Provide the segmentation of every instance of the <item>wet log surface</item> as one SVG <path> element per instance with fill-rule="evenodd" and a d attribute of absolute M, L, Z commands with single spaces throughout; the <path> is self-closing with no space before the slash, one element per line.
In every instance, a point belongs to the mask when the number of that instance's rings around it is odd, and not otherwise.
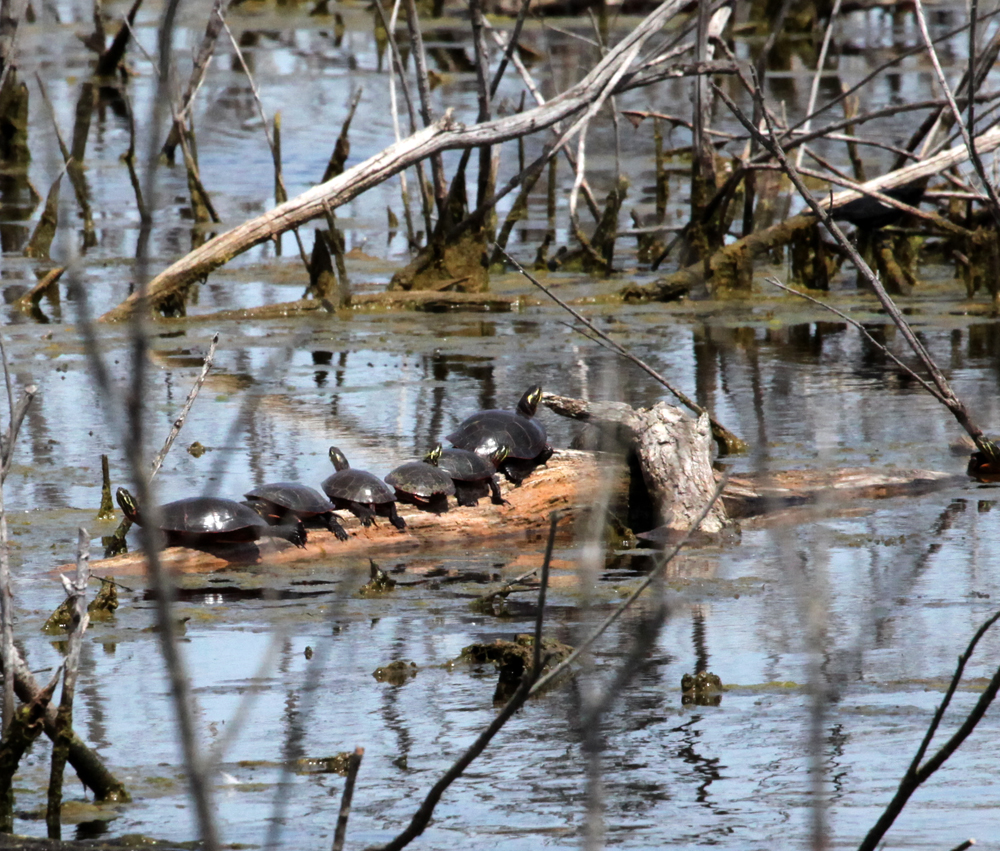
<path fill-rule="evenodd" d="M 502 480 L 501 485 L 508 506 L 495 506 L 484 497 L 476 507 L 453 508 L 440 516 L 403 505 L 399 509 L 409 528 L 401 533 L 380 517 L 377 526 L 365 529 L 353 515 L 340 512 L 350 539 L 340 542 L 327 530 L 309 528 L 309 542 L 304 550 L 276 538 L 253 544 L 220 546 L 211 551 L 171 546 L 160 555 L 166 568 L 179 572 L 209 572 L 241 565 L 282 565 L 305 564 L 339 556 L 355 558 L 422 549 L 462 546 L 470 549 L 504 544 L 527 545 L 541 544 L 547 533 L 550 512 L 557 509 L 567 513 L 561 528 L 570 534 L 574 519 L 587 509 L 602 478 L 596 453 L 558 449 L 547 465 L 535 471 L 519 489 Z M 731 518 L 749 518 L 777 512 L 796 506 L 842 506 L 852 501 L 920 494 L 969 482 L 967 476 L 926 470 L 851 468 L 836 470 L 797 470 L 731 477 L 723 497 Z M 92 562 L 92 571 L 98 576 L 141 575 L 145 570 L 145 557 L 141 551 Z M 73 565 L 63 565 L 58 570 L 69 570 Z"/>

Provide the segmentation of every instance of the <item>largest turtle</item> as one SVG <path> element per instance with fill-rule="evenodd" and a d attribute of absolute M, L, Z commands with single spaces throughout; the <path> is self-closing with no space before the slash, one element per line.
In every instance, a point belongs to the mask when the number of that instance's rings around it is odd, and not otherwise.
<path fill-rule="evenodd" d="M 278 537 L 289 541 L 299 547 L 305 547 L 306 533 L 301 520 L 295 517 L 291 523 L 270 525 L 255 511 L 246 504 L 218 497 L 194 497 L 179 500 L 160 506 L 158 526 L 165 536 L 167 546 L 197 546 L 251 542 L 263 537 Z M 145 525 L 142 513 L 135 499 L 127 489 L 120 487 L 116 493 L 118 503 L 127 518 L 140 526 Z"/>
<path fill-rule="evenodd" d="M 366 527 L 373 524 L 376 515 L 384 516 L 399 530 L 406 529 L 406 522 L 397 514 L 394 492 L 386 483 L 370 472 L 351 468 L 347 459 L 339 448 L 331 446 L 329 450 L 329 457 L 337 471 L 321 483 L 323 490 L 337 509 L 350 510 Z"/>
<path fill-rule="evenodd" d="M 535 385 L 525 390 L 514 411 L 500 410 L 483 410 L 467 418 L 447 439 L 457 448 L 472 451 L 483 457 L 492 458 L 501 450 L 506 450 L 506 456 L 496 465 L 509 481 L 518 486 L 537 466 L 545 463 L 551 456 L 554 450 L 548 445 L 545 427 L 534 417 L 543 392 L 540 386 Z"/>

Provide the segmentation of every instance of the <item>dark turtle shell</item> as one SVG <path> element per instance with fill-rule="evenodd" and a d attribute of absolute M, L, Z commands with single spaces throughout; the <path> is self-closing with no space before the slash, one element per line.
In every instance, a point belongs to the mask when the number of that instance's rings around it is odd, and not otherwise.
<path fill-rule="evenodd" d="M 228 537 L 252 530 L 254 534 L 245 540 L 254 540 L 262 529 L 268 529 L 268 523 L 248 506 L 237 501 L 216 497 L 195 497 L 174 501 L 160 507 L 160 528 L 167 532 L 200 535 L 216 535 Z"/>
<path fill-rule="evenodd" d="M 507 504 L 501 494 L 497 480 L 495 463 L 502 462 L 506 457 L 506 450 L 502 449 L 489 459 L 465 449 L 444 449 L 439 452 L 437 464 L 440 469 L 449 475 L 455 484 L 458 506 L 476 506 L 480 497 L 490 495 L 493 503 L 499 505 Z"/>
<path fill-rule="evenodd" d="M 439 496 L 455 495 L 455 487 L 451 477 L 443 470 L 424 461 L 410 461 L 398 467 L 385 477 L 385 481 L 395 488 L 397 495 L 401 493 L 423 499 L 429 499 Z"/>
<path fill-rule="evenodd" d="M 244 495 L 252 507 L 269 523 L 278 523 L 288 515 L 292 515 L 302 520 L 318 520 L 340 540 L 346 540 L 348 536 L 333 512 L 335 507 L 331 501 L 313 488 L 296 483 L 281 482 L 266 484 L 252 490 Z"/>
<path fill-rule="evenodd" d="M 332 501 L 344 500 L 366 504 L 383 504 L 395 501 L 395 494 L 384 482 L 375 475 L 367 471 L 350 468 L 336 472 L 323 481 L 322 489 Z"/>
<path fill-rule="evenodd" d="M 159 510 L 159 528 L 166 534 L 168 544 L 186 543 L 205 544 L 248 542 L 255 541 L 262 537 L 281 537 L 301 547 L 305 545 L 307 535 L 299 519 L 292 524 L 269 525 L 259 514 L 246 504 L 218 497 L 195 497 L 178 500 L 161 506 Z M 132 495 L 125 488 L 119 488 L 117 495 L 119 504 L 129 519 L 143 526 L 142 516 Z"/>
<path fill-rule="evenodd" d="M 265 500 L 290 512 L 294 513 L 303 519 L 333 511 L 333 504 L 315 489 L 301 484 L 284 482 L 265 484 L 248 492 L 244 495 L 247 500 Z"/>
<path fill-rule="evenodd" d="M 484 410 L 470 416 L 447 438 L 456 448 L 467 450 L 488 458 L 501 449 L 507 449 L 508 459 L 533 460 L 545 451 L 547 444 L 547 436 L 544 426 L 533 418 L 541 395 L 541 387 L 534 386 L 528 389 L 522 397 L 516 411 L 496 410 Z"/>
<path fill-rule="evenodd" d="M 489 459 L 472 451 L 461 449 L 443 449 L 437 466 L 455 480 L 471 482 L 486 480 L 495 475 L 496 467 Z"/>
<path fill-rule="evenodd" d="M 336 447 L 330 447 L 329 454 L 336 471 L 322 483 L 323 490 L 336 508 L 348 510 L 357 516 L 365 527 L 372 525 L 376 514 L 386 517 L 398 529 L 403 531 L 406 527 L 405 521 L 397 514 L 395 503 L 396 496 L 386 483 L 373 474 L 366 471 L 352 469 L 343 453 Z"/>

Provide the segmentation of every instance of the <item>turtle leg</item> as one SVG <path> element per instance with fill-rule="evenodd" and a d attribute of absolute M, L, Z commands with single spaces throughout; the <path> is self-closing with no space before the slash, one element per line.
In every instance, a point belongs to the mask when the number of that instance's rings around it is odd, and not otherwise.
<path fill-rule="evenodd" d="M 338 540 L 344 541 L 348 539 L 348 534 L 339 521 L 336 515 L 331 512 L 327 515 L 327 527 L 331 533 L 335 535 Z"/>
<path fill-rule="evenodd" d="M 491 497 L 491 502 L 496 505 L 510 505 L 510 503 L 502 497 L 497 476 L 493 475 L 488 480 Z"/>
<path fill-rule="evenodd" d="M 353 503 L 349 509 L 360 521 L 364 527 L 371 527 L 375 522 L 375 512 L 370 505 L 359 503 Z"/>
<path fill-rule="evenodd" d="M 458 506 L 463 507 L 478 505 L 479 497 L 476 493 L 474 488 L 468 486 L 463 483 L 456 483 L 456 499 Z"/>
<path fill-rule="evenodd" d="M 402 531 L 406 529 L 406 524 L 404 519 L 398 515 L 395 503 L 387 503 L 385 511 L 385 515 L 389 520 L 398 530 Z"/>

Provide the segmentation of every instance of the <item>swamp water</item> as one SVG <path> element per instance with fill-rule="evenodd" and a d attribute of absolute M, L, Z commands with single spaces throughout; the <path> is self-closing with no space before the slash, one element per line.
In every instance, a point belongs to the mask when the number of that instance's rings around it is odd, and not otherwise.
<path fill-rule="evenodd" d="M 672 565 L 666 587 L 673 613 L 641 668 L 606 716 L 601 761 L 606 842 L 626 847 L 803 847 L 814 819 L 813 772 L 820 770 L 833 846 L 856 847 L 895 790 L 967 641 L 1000 601 L 997 488 L 966 482 L 918 497 L 837 505 L 781 523 L 745 523 L 740 541 L 687 552 Z M 513 595 L 506 619 L 474 614 L 469 599 L 541 562 L 538 549 L 457 549 L 376 559 L 402 582 L 441 572 L 437 582 L 361 599 L 368 560 L 334 559 L 292 569 L 264 566 L 182 578 L 177 609 L 205 747 L 225 747 L 214 791 L 223 839 L 246 846 L 329 847 L 344 779 L 322 770 L 322 758 L 365 747 L 348 833 L 349 848 L 385 841 L 405 826 L 424 794 L 493 716 L 494 670 L 446 666 L 467 644 L 531 630 L 534 594 Z M 512 404 L 530 381 L 565 395 L 622 396 L 635 405 L 655 404 L 663 395 L 643 374 L 568 330 L 558 307 L 532 303 L 510 314 L 361 313 L 264 322 L 178 322 L 154 328 L 149 429 L 157 447 L 189 390 L 214 329 L 222 335 L 215 367 L 156 483 L 163 501 L 205 491 L 235 496 L 266 480 L 317 482 L 330 473 L 325 449 L 336 442 L 354 462 L 381 474 L 423 451 L 473 409 Z M 586 313 L 706 405 L 753 448 L 731 462 L 735 471 L 863 466 L 963 471 L 966 459 L 948 450 L 960 431 L 944 410 L 829 314 L 768 293 L 752 299 L 633 307 L 599 301 L 620 285 L 547 275 L 562 296 L 598 298 Z M 52 568 L 71 559 L 78 524 L 98 535 L 100 454 L 109 453 L 115 485 L 127 470 L 110 407 L 93 389 L 75 320 L 78 306 L 64 287 L 42 303 L 47 325 L 7 309 L 5 337 L 17 387 L 38 384 L 5 493 L 12 534 L 18 635 L 36 672 L 57 665 L 62 645 L 38 630 L 63 595 Z M 130 787 L 133 804 L 92 808 L 68 781 L 65 838 L 143 834 L 176 843 L 196 838 L 150 602 L 141 578 L 123 577 L 122 605 L 111 623 L 94 623 L 86 638 L 76 710 L 76 728 Z M 320 177 L 353 91 L 366 89 L 351 132 L 353 164 L 385 147 L 393 132 L 368 11 L 346 6 L 344 39 L 335 44 L 332 21 L 305 9 L 244 4 L 230 13 L 269 113 L 281 108 L 286 181 L 293 196 Z M 586 766 L 571 687 L 530 702 L 444 797 L 418 847 L 578 847 L 586 809 Z M 221 45 L 195 115 L 202 175 L 228 226 L 268 209 L 272 187 L 270 159 L 248 87 L 227 47 Z M 966 744 L 914 798 L 888 837 L 892 848 L 948 848 L 973 835 L 988 849 L 1000 838 L 995 743 L 1000 725 L 995 707 Z M 108 309 L 128 294 L 139 229 L 128 177 L 118 158 L 128 145 L 127 123 L 108 107 L 94 114 L 86 162 L 98 239 L 80 264 L 92 311 Z M 930 279 L 905 306 L 960 396 L 989 428 L 1000 424 L 1000 325 L 963 312 L 948 270 L 923 268 Z M 54 4 L 21 33 L 25 77 L 41 72 L 65 134 L 89 59 L 73 33 L 89 28 L 89 9 Z M 281 259 L 266 245 L 212 275 L 190 313 L 295 299 L 305 285 L 292 238 L 283 239 Z M 548 633 L 574 644 L 640 581 L 644 562 L 616 559 L 593 587 L 581 587 L 572 568 L 576 550 L 560 548 L 547 617 Z M 400 211 L 395 180 L 338 211 L 359 291 L 379 289 L 406 258 L 403 236 L 386 241 L 385 207 Z M 180 169 L 160 168 L 158 216 L 149 241 L 153 269 L 162 268 L 190 248 L 186 179 Z M 41 835 L 49 748 L 39 743 L 17 776 L 17 832 Z M 30 228 L 5 204 L 2 282 L 8 302 L 34 281 L 37 264 L 19 254 Z M 552 76 L 562 87 L 594 59 L 571 38 L 531 24 L 528 39 L 552 56 Z M 651 139 L 626 127 L 621 135 L 636 205 L 651 207 Z M 990 633 L 969 666 L 949 718 L 961 718 L 993 671 L 1000 638 Z M 718 707 L 683 706 L 679 682 L 701 660 L 729 687 Z M 606 682 L 630 644 L 628 617 L 599 644 L 582 684 Z M 897 40 L 891 17 L 874 13 L 849 17 L 844 34 L 874 51 Z M 592 128 L 589 175 L 603 196 L 614 170 L 610 130 Z M 438 102 L 474 114 L 473 76 L 449 72 L 435 93 Z M 687 83 L 672 83 L 621 98 L 618 108 L 687 104 Z M 882 98 L 928 97 L 929 74 L 914 58 Z M 154 84 L 149 66 L 135 53 L 129 92 L 136 116 L 148 116 Z M 530 261 L 546 227 L 540 200 L 511 245 L 516 255 Z M 811 674 L 829 691 L 817 756 L 810 757 Z M 102 326 L 101 343 L 119 380 L 126 376 L 127 330 Z M 845 284 L 833 299 L 882 332 L 884 317 Z M 371 671 L 396 659 L 415 661 L 419 673 L 402 686 L 376 682 Z M 66 186 L 55 258 L 80 237 L 72 195 Z M 42 194 L 58 172 L 54 151 L 39 144 L 29 174 Z M 205 9 L 183 9 L 177 49 L 187 51 L 200 37 Z M 792 113 L 808 90 L 808 75 L 775 76 Z M 51 140 L 50 120 L 32 91 L 31 139 Z M 158 9 L 150 7 L 136 21 L 140 41 L 153 50 Z M 553 444 L 565 447 L 575 432 L 543 411 Z M 533 297 L 523 281 L 494 275 L 493 289 Z M 841 58 L 847 79 L 863 75 L 866 58 Z M 679 176 L 670 215 L 683 222 L 685 199 Z M 183 451 L 195 440 L 210 450 L 198 457 Z M 623 239 L 620 264 L 635 263 Z"/>

